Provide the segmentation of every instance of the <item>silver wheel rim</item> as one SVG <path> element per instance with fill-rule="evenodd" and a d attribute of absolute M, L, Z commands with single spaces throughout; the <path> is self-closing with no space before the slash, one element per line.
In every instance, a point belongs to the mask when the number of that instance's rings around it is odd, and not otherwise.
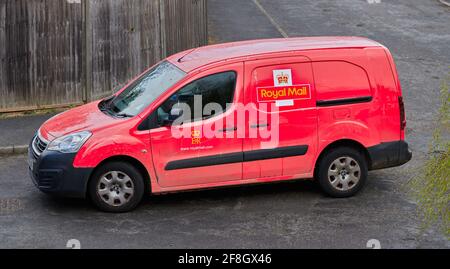
<path fill-rule="evenodd" d="M 328 170 L 328 179 L 332 187 L 339 191 L 347 191 L 353 189 L 358 183 L 361 177 L 361 170 L 359 165 L 357 161 L 350 157 L 346 156 L 345 157 L 341 157 L 332 162 Z"/>
<path fill-rule="evenodd" d="M 102 201 L 111 206 L 118 207 L 122 206 L 130 201 L 134 194 L 134 186 L 133 182 L 129 176 L 125 173 L 120 171 L 110 171 L 102 176 L 97 186 L 97 192 L 98 196 L 102 199 Z"/>

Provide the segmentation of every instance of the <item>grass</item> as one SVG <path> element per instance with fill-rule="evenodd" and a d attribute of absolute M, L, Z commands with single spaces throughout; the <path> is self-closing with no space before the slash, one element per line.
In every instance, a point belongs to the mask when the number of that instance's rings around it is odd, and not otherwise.
<path fill-rule="evenodd" d="M 437 223 L 442 229 L 447 238 L 450 238 L 450 202 L 449 198 L 450 176 L 450 143 L 448 138 L 450 134 L 450 93 L 448 83 L 450 79 L 450 72 L 448 76 L 443 82 L 441 88 L 441 102 L 437 119 L 437 125 L 433 135 L 429 150 L 430 156 L 420 169 L 422 171 L 418 175 L 410 181 L 410 186 L 413 194 L 418 203 L 418 209 L 423 222 L 423 230 Z"/>

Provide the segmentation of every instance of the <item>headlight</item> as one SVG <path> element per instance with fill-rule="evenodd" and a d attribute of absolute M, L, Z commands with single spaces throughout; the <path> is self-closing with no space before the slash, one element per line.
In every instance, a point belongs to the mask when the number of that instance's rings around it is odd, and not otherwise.
<path fill-rule="evenodd" d="M 51 142 L 47 149 L 51 151 L 57 151 L 63 153 L 76 153 L 81 147 L 90 137 L 92 133 L 88 131 L 82 131 L 84 132 L 80 132 L 67 135 L 56 139 Z"/>

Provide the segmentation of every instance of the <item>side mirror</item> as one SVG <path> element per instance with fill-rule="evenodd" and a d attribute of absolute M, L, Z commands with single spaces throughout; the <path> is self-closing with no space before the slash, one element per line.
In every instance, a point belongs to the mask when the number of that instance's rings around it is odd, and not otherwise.
<path fill-rule="evenodd" d="M 176 120 L 183 116 L 183 110 L 179 108 L 173 108 L 170 113 L 168 117 L 169 118 L 165 120 L 164 123 L 165 126 L 170 125 Z"/>
<path fill-rule="evenodd" d="M 179 108 L 173 108 L 170 113 L 169 118 L 170 120 L 174 121 L 182 116 L 183 116 L 183 110 Z"/>

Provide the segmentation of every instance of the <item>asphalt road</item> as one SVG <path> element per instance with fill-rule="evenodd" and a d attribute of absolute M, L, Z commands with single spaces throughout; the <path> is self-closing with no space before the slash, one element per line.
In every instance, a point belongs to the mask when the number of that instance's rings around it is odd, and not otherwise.
<path fill-rule="evenodd" d="M 68 239 L 79 239 L 83 248 L 365 248 L 368 239 L 379 239 L 382 248 L 450 248 L 450 242 L 436 229 L 421 230 L 415 205 L 407 194 L 407 181 L 419 171 L 417 167 L 426 157 L 427 146 L 434 126 L 433 117 L 437 111 L 439 85 L 449 70 L 450 60 L 449 44 L 450 40 L 450 9 L 432 0 L 408 0 L 390 1 L 384 0 L 379 4 L 370 4 L 362 0 L 345 0 L 334 2 L 319 0 L 298 1 L 292 0 L 259 0 L 266 14 L 251 0 L 209 0 L 211 41 L 216 42 L 281 36 L 280 28 L 290 36 L 329 35 L 351 35 L 368 36 L 388 46 L 396 59 L 405 95 L 408 120 L 408 139 L 414 152 L 414 159 L 403 167 L 371 172 L 367 186 L 358 196 L 347 199 L 333 199 L 325 197 L 312 182 L 293 182 L 149 197 L 135 212 L 117 215 L 98 212 L 85 201 L 49 198 L 35 189 L 28 177 L 25 156 L 0 157 L 0 248 L 64 248 Z"/>

